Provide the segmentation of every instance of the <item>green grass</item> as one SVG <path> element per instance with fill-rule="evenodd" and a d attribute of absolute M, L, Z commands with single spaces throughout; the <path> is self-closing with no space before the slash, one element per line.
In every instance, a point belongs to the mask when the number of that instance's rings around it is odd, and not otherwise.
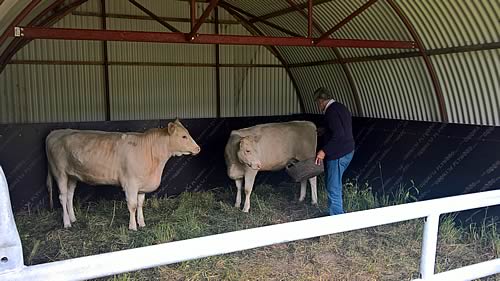
<path fill-rule="evenodd" d="M 298 203 L 299 185 L 277 187 L 257 186 L 252 195 L 252 205 L 250 213 L 244 213 L 233 207 L 235 192 L 234 188 L 219 188 L 209 192 L 192 193 L 186 192 L 175 198 L 163 199 L 148 197 L 144 208 L 146 227 L 136 232 L 128 230 L 128 212 L 125 201 L 103 201 L 95 203 L 75 204 L 77 220 L 70 229 L 63 229 L 60 208 L 53 212 L 42 210 L 34 212 L 16 214 L 16 221 L 23 244 L 25 263 L 29 265 L 174 241 L 237 230 L 306 219 L 321 216 L 326 210 L 326 196 L 321 180 L 318 187 L 319 207 L 310 206 L 310 189 L 305 203 Z M 196 260 L 104 278 L 99 280 L 409 280 L 418 277 L 418 271 L 423 225 L 422 219 L 405 222 L 266 247 Z M 485 221 L 481 224 L 464 227 L 456 226 L 453 216 L 442 216 L 438 241 L 437 272 L 443 271 L 499 257 L 500 249 L 499 233 L 495 222 Z M 368 184 L 361 185 L 354 181 L 346 184 L 344 188 L 344 205 L 348 212 L 415 201 L 415 195 L 419 192 L 412 186 L 402 186 L 391 194 L 374 194 Z M 483 280 L 497 280 L 500 276 L 492 276 Z"/>

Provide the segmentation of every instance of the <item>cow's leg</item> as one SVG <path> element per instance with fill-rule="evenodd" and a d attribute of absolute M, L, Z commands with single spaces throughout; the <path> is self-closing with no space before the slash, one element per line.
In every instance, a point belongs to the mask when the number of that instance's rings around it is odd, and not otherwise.
<path fill-rule="evenodd" d="M 236 179 L 235 182 L 237 190 L 236 198 L 234 206 L 238 208 L 240 207 L 241 203 L 241 192 L 243 183 L 243 179 Z"/>
<path fill-rule="evenodd" d="M 304 201 L 306 194 L 307 180 L 303 180 L 302 182 L 301 180 L 301 188 L 300 192 L 299 201 L 300 202 Z"/>
<path fill-rule="evenodd" d="M 258 171 L 252 170 L 245 172 L 244 184 L 245 186 L 245 201 L 243 209 L 243 212 L 248 212 L 250 208 L 250 197 L 253 187 L 254 182 L 257 172 Z"/>
<path fill-rule="evenodd" d="M 129 229 L 137 231 L 136 215 L 138 199 L 138 190 L 134 188 L 132 188 L 128 186 L 129 187 L 125 187 L 125 191 L 127 204 L 129 212 L 130 217 L 129 218 Z"/>
<path fill-rule="evenodd" d="M 67 210 L 68 208 L 69 217 L 71 222 L 75 222 L 76 221 L 76 217 L 74 212 L 73 203 L 73 199 L 76 186 L 77 182 L 76 180 L 69 178 L 68 179 L 68 184 L 67 203 Z"/>
<path fill-rule="evenodd" d="M 313 205 L 317 205 L 317 177 L 311 177 L 313 178 L 309 178 L 309 182 L 311 187 L 311 204 Z"/>
<path fill-rule="evenodd" d="M 144 217 L 143 212 L 143 206 L 145 198 L 145 194 L 143 193 L 139 193 L 138 196 L 138 201 L 137 218 L 139 227 L 145 227 Z"/>
<path fill-rule="evenodd" d="M 59 174 L 57 178 L 56 179 L 58 184 L 59 192 L 59 199 L 61 203 L 63 211 L 63 220 L 64 228 L 68 228 L 71 227 L 70 217 L 69 216 L 67 207 L 67 203 L 68 195 L 67 197 L 68 189 L 68 179 L 66 174 Z"/>

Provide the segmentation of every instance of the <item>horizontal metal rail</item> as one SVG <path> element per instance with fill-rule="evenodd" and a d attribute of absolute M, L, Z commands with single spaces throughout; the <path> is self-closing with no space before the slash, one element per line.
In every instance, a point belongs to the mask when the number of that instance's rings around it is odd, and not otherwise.
<path fill-rule="evenodd" d="M 268 226 L 149 246 L 138 248 L 30 266 L 22 266 L 22 251 L 17 232 L 14 222 L 5 223 L 5 216 L 0 222 L 0 260 L 3 256 L 13 263 L 14 268 L 3 268 L 0 261 L 0 280 L 82 280 L 101 277 L 206 257 L 224 254 L 271 245 L 388 224 L 426 217 L 432 218 L 426 222 L 424 239 L 422 247 L 427 256 L 422 258 L 421 266 L 422 280 L 439 280 L 445 273 L 434 275 L 435 246 L 438 218 L 440 214 L 478 208 L 500 204 L 500 190 L 490 191 L 417 202 L 337 215 Z M 476 278 L 500 272 L 500 258 L 470 267 L 466 274 L 460 275 L 462 271 L 451 271 L 445 274 L 459 277 L 446 280 L 467 280 L 467 278 Z M 7 184 L 0 167 L 0 214 L 11 213 Z M 6 241 L 18 251 L 15 257 L 5 256 L 10 253 L 1 247 Z M 17 260 L 20 254 L 21 262 Z"/>

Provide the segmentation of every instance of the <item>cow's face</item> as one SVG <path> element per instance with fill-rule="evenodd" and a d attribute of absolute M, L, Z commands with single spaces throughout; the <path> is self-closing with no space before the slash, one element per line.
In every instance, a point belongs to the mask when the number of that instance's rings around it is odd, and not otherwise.
<path fill-rule="evenodd" d="M 249 136 L 241 138 L 238 154 L 238 157 L 241 162 L 246 165 L 252 169 L 256 170 L 260 170 L 262 166 L 260 159 L 259 147 L 258 144 L 260 137 L 256 136 Z"/>
<path fill-rule="evenodd" d="M 169 144 L 169 148 L 175 156 L 186 155 L 194 155 L 198 154 L 201 150 L 197 143 L 193 140 L 188 131 L 181 123 L 178 119 L 174 122 L 170 122 L 168 125 L 168 132 L 170 137 Z"/>

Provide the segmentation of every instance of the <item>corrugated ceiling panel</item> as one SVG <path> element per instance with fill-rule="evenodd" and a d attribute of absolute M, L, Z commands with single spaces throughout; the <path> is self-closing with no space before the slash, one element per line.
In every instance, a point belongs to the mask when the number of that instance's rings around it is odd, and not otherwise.
<path fill-rule="evenodd" d="M 284 68 L 221 68 L 221 114 L 223 117 L 244 116 L 259 116 L 282 115 L 300 113 L 300 107 L 295 89 Z"/>
<path fill-rule="evenodd" d="M 318 113 L 319 111 L 313 100 L 313 95 L 315 90 L 320 87 L 325 87 L 329 89 L 334 93 L 335 99 L 346 105 L 355 116 L 357 113 L 354 97 L 344 73 L 340 65 L 333 64 L 331 65 L 326 65 L 292 68 L 291 72 L 297 81 L 301 93 L 304 99 L 306 113 Z"/>
<path fill-rule="evenodd" d="M 103 73 L 102 66 L 42 65 L 8 65 L 0 75 L 0 122 L 7 123 L 87 121 L 104 120 L 105 116 Z"/>
<path fill-rule="evenodd" d="M 41 39 L 32 41 L 14 55 L 13 59 L 20 60 L 51 60 L 74 61 L 102 61 L 102 42 L 96 41 L 53 40 L 48 40 Z M 81 17 L 69 15 L 58 22 L 54 27 L 100 29 L 100 19 L 89 17 Z"/>
<path fill-rule="evenodd" d="M 110 80 L 111 116 L 113 120 L 139 120 L 144 119 L 189 118 L 216 117 L 215 67 L 167 67 L 145 66 L 109 66 Z"/>
<path fill-rule="evenodd" d="M 465 0 L 416 1 L 412 0 L 398 0 L 397 2 L 413 24 L 427 49 L 438 49 L 443 48 L 496 42 L 500 42 L 500 25 L 499 21 L 500 9 L 500 1 L 496 0 L 479 0 L 475 1 Z"/>
<path fill-rule="evenodd" d="M 348 64 L 357 87 L 365 116 L 369 117 L 429 121 L 439 121 L 439 112 L 436 98 L 423 62 L 420 58 L 411 58 L 407 59 L 378 61 Z"/>
<path fill-rule="evenodd" d="M 162 62 L 177 63 L 215 63 L 214 57 L 215 49 L 215 45 L 181 44 L 147 43 L 136 42 L 108 42 L 109 61 L 132 62 L 154 62 L 158 63 Z M 135 21 L 123 19 L 108 19 L 108 25 L 110 29 L 133 30 L 164 31 L 164 27 L 153 21 Z M 200 32 L 208 33 L 212 33 L 210 25 L 203 25 Z M 183 23 L 175 23 L 179 26 L 189 26 L 189 24 Z"/>
<path fill-rule="evenodd" d="M 156 15 L 162 17 L 184 17 L 188 18 L 190 14 L 190 5 L 188 1 L 168 1 L 163 0 L 159 1 L 137 1 L 144 7 L 151 11 Z M 121 0 L 106 0 L 107 13 L 114 13 L 132 15 L 146 15 L 134 5 L 127 1 Z M 205 6 L 203 3 L 197 3 L 197 16 L 201 15 Z"/>
<path fill-rule="evenodd" d="M 269 19 L 269 21 L 279 26 L 303 36 L 306 37 L 308 33 L 307 19 L 302 15 L 298 12 L 287 13 L 287 14 Z M 313 37 L 318 37 L 322 34 L 317 31 L 317 30 L 313 28 Z M 306 11 L 308 10 L 303 10 Z"/>
<path fill-rule="evenodd" d="M 87 12 L 100 13 L 101 11 L 101 0 L 88 0 L 77 8 L 76 7 L 75 11 L 83 12 Z"/>
<path fill-rule="evenodd" d="M 432 56 L 431 59 L 436 68 L 439 80 L 442 87 L 450 122 L 471 124 L 492 125 L 500 126 L 500 50 L 481 51 L 466 53 Z"/>
<path fill-rule="evenodd" d="M 225 2 L 229 3 L 234 6 L 238 7 L 256 16 L 260 16 L 268 14 L 272 12 L 284 9 L 290 7 L 286 1 L 266 0 L 254 0 L 250 1 L 232 0 L 226 0 Z"/>

